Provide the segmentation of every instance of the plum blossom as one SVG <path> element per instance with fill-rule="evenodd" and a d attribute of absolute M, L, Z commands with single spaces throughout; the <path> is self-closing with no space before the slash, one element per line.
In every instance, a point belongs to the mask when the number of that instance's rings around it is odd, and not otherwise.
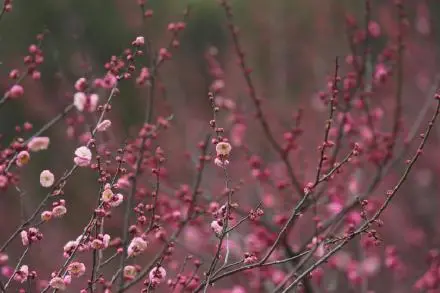
<path fill-rule="evenodd" d="M 49 284 L 52 288 L 64 291 L 66 288 L 66 284 L 63 278 L 59 277 L 55 277 L 50 280 Z"/>
<path fill-rule="evenodd" d="M 150 271 L 149 275 L 149 279 L 153 287 L 161 283 L 166 277 L 166 271 L 162 266 L 158 265 Z"/>
<path fill-rule="evenodd" d="M 90 150 L 87 146 L 81 146 L 75 150 L 75 156 L 74 160 L 75 164 L 81 167 L 85 167 L 89 165 L 91 161 L 92 157 L 92 154 Z"/>
<path fill-rule="evenodd" d="M 212 221 L 210 226 L 213 231 L 217 236 L 221 235 L 221 234 L 223 230 L 223 226 L 221 222 L 217 220 L 213 220 L 215 221 Z"/>
<path fill-rule="evenodd" d="M 101 200 L 104 202 L 110 202 L 112 199 L 114 195 L 114 194 L 111 189 L 112 188 L 106 187 L 108 188 L 105 188 L 101 195 Z"/>
<path fill-rule="evenodd" d="M 88 96 L 83 92 L 76 92 L 73 97 L 74 99 L 73 103 L 75 107 L 76 107 L 78 111 L 82 112 L 86 110 L 90 112 L 92 112 L 96 110 L 99 100 L 99 96 L 96 94 L 92 94 Z"/>
<path fill-rule="evenodd" d="M 6 96 L 14 99 L 23 96 L 24 92 L 24 90 L 22 86 L 17 84 L 14 84 L 6 94 Z"/>
<path fill-rule="evenodd" d="M 49 221 L 52 217 L 52 212 L 50 211 L 43 211 L 41 214 L 41 220 L 44 221 Z"/>
<path fill-rule="evenodd" d="M 85 273 L 86 269 L 85 265 L 83 263 L 79 262 L 72 262 L 67 268 L 67 270 L 71 276 L 78 277 L 82 276 Z"/>
<path fill-rule="evenodd" d="M 65 206 L 63 205 L 58 205 L 52 208 L 52 214 L 55 218 L 59 218 L 63 216 L 67 213 L 67 210 Z"/>
<path fill-rule="evenodd" d="M 136 238 L 133 238 L 127 249 L 127 252 L 128 256 L 136 256 L 140 254 L 146 250 L 148 246 L 148 242 L 143 239 L 144 238 L 138 237 L 134 237 Z"/>
<path fill-rule="evenodd" d="M 48 170 L 43 170 L 40 174 L 40 182 L 41 186 L 45 187 L 47 188 L 52 186 L 54 182 L 55 178 L 53 173 Z"/>
<path fill-rule="evenodd" d="M 18 271 L 16 272 L 14 276 L 14 280 L 19 282 L 24 283 L 26 281 L 27 281 L 29 274 L 29 269 L 27 265 L 22 265 Z"/>
<path fill-rule="evenodd" d="M 30 160 L 30 156 L 29 152 L 25 151 L 21 151 L 17 156 L 16 161 L 17 166 L 20 167 L 21 167 L 27 164 Z"/>
<path fill-rule="evenodd" d="M 145 43 L 145 38 L 142 36 L 138 36 L 132 43 L 133 46 L 140 47 L 144 45 Z"/>
<path fill-rule="evenodd" d="M 217 142 L 216 148 L 217 156 L 228 156 L 230 154 L 232 147 L 228 142 L 219 142 L 218 144 Z"/>
<path fill-rule="evenodd" d="M 135 267 L 131 265 L 128 265 L 124 267 L 123 273 L 124 279 L 129 280 L 133 280 L 135 277 L 137 273 L 137 271 Z"/>
<path fill-rule="evenodd" d="M 111 125 L 111 121 L 107 119 L 101 122 L 97 125 L 96 130 L 98 132 L 102 132 L 107 130 Z"/>
<path fill-rule="evenodd" d="M 29 150 L 33 152 L 37 152 L 42 150 L 46 150 L 48 148 L 50 141 L 49 137 L 33 137 L 28 143 L 27 145 Z"/>

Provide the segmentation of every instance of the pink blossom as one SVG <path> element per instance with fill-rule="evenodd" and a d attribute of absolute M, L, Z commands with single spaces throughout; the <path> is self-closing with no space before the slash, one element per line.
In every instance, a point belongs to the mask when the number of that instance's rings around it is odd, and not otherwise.
<path fill-rule="evenodd" d="M 123 273 L 124 279 L 129 280 L 133 280 L 135 277 L 137 273 L 137 271 L 135 267 L 131 265 L 128 265 L 124 267 Z"/>
<path fill-rule="evenodd" d="M 66 284 L 63 278 L 59 277 L 55 277 L 50 280 L 49 284 L 52 288 L 64 291 L 66 288 Z"/>
<path fill-rule="evenodd" d="M 83 263 L 79 262 L 72 262 L 67 268 L 67 270 L 71 276 L 78 277 L 82 276 L 85 273 L 86 269 L 85 265 Z"/>
<path fill-rule="evenodd" d="M 145 42 L 145 38 L 142 36 L 138 36 L 132 43 L 133 46 L 139 47 L 144 46 Z"/>
<path fill-rule="evenodd" d="M 21 239 L 23 246 L 28 246 L 30 241 L 29 240 L 27 231 L 24 230 L 20 232 Z"/>
<path fill-rule="evenodd" d="M 85 108 L 86 103 L 87 101 L 87 97 L 85 93 L 83 92 L 76 92 L 74 95 L 74 102 L 73 102 L 75 107 L 76 107 L 78 111 L 82 112 Z"/>
<path fill-rule="evenodd" d="M 41 214 L 41 220 L 44 221 L 49 221 L 52 217 L 52 212 L 50 211 L 43 211 Z"/>
<path fill-rule="evenodd" d="M 140 254 L 146 250 L 148 246 L 148 242 L 146 242 L 143 238 L 139 237 L 134 237 L 136 238 L 133 238 L 129 245 L 127 249 L 127 252 L 128 256 L 136 256 Z"/>
<path fill-rule="evenodd" d="M 117 193 L 119 194 L 114 195 L 111 201 L 110 200 L 110 204 L 112 207 L 116 207 L 119 206 L 123 201 L 124 197 L 121 193 Z"/>
<path fill-rule="evenodd" d="M 229 160 L 219 159 L 221 158 L 216 157 L 214 160 L 214 164 L 219 167 L 224 168 L 229 165 Z"/>
<path fill-rule="evenodd" d="M 158 265 L 150 271 L 149 275 L 149 279 L 153 286 L 155 286 L 161 283 L 166 277 L 166 271 L 162 266 Z"/>
<path fill-rule="evenodd" d="M 42 150 L 46 150 L 48 148 L 50 141 L 49 137 L 34 137 L 29 141 L 28 145 L 27 145 L 29 150 L 33 152 L 37 152 Z"/>
<path fill-rule="evenodd" d="M 111 189 L 112 188 L 105 188 L 101 195 L 101 200 L 104 202 L 110 202 L 112 199 L 114 194 L 113 193 Z"/>
<path fill-rule="evenodd" d="M 29 162 L 30 158 L 30 156 L 29 152 L 25 151 L 21 151 L 17 156 L 16 163 L 18 167 L 21 167 L 25 165 Z"/>
<path fill-rule="evenodd" d="M 111 125 L 111 121 L 109 120 L 105 120 L 103 121 L 97 125 L 96 130 L 96 131 L 101 132 L 106 131 Z"/>
<path fill-rule="evenodd" d="M 65 206 L 63 205 L 59 205 L 54 207 L 53 207 L 52 211 L 52 215 L 56 218 L 59 218 L 63 216 L 67 213 L 67 210 Z"/>
<path fill-rule="evenodd" d="M 11 88 L 6 94 L 7 97 L 14 98 L 18 98 L 22 96 L 23 96 L 24 92 L 24 88 L 20 85 L 16 84 L 11 87 Z"/>
<path fill-rule="evenodd" d="M 18 271 L 16 272 L 14 276 L 14 280 L 19 282 L 24 283 L 26 281 L 27 281 L 29 274 L 29 269 L 27 265 L 22 265 Z"/>
<path fill-rule="evenodd" d="M 55 178 L 53 174 L 48 170 L 43 170 L 40 174 L 40 182 L 41 186 L 45 187 L 47 188 L 52 186 L 54 182 Z"/>
<path fill-rule="evenodd" d="M 80 146 L 82 147 L 77 148 L 75 152 L 75 156 L 74 160 L 75 164 L 81 167 L 85 167 L 89 165 L 91 161 L 92 155 L 92 154 L 89 148 L 85 146 Z"/>
<path fill-rule="evenodd" d="M 78 79 L 75 83 L 75 89 L 79 92 L 81 92 L 85 90 L 87 85 L 87 82 L 86 78 L 82 77 Z"/>
<path fill-rule="evenodd" d="M 76 107 L 78 111 L 82 112 L 86 110 L 90 112 L 92 112 L 96 110 L 99 101 L 99 97 L 98 95 L 94 93 L 88 96 L 83 92 L 76 92 L 74 95 L 74 101 L 73 103 L 75 107 Z"/>
<path fill-rule="evenodd" d="M 220 236 L 223 230 L 223 225 L 217 220 L 213 220 L 215 221 L 212 221 L 210 226 L 214 233 L 218 236 Z"/>

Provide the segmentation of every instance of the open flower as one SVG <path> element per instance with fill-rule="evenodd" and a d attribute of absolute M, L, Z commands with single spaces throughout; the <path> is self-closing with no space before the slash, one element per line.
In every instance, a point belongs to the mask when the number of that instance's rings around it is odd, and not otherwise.
<path fill-rule="evenodd" d="M 60 277 L 55 277 L 51 279 L 49 283 L 50 286 L 55 289 L 62 290 L 62 291 L 66 289 L 66 285 L 64 279 Z"/>
<path fill-rule="evenodd" d="M 49 137 L 33 137 L 28 143 L 27 145 L 29 150 L 33 152 L 37 152 L 42 150 L 46 150 L 48 148 L 50 141 Z"/>
<path fill-rule="evenodd" d="M 216 148 L 217 156 L 228 156 L 230 154 L 232 147 L 228 142 L 219 142 L 218 144 L 217 142 Z"/>
<path fill-rule="evenodd" d="M 85 265 L 83 263 L 77 262 L 73 262 L 68 266 L 67 270 L 71 276 L 78 277 L 82 276 L 85 273 L 86 269 Z"/>
<path fill-rule="evenodd" d="M 53 174 L 48 170 L 43 170 L 40 174 L 40 182 L 41 186 L 45 187 L 47 188 L 52 186 L 54 182 L 55 178 Z"/>
<path fill-rule="evenodd" d="M 216 220 L 215 220 L 213 221 L 212 221 L 210 226 L 213 231 L 217 236 L 221 235 L 221 234 L 223 230 L 223 225 L 220 221 Z"/>
<path fill-rule="evenodd" d="M 74 101 L 73 103 L 75 107 L 76 107 L 78 111 L 82 112 L 86 110 L 90 112 L 92 112 L 96 110 L 98 104 L 99 98 L 100 97 L 96 94 L 92 94 L 88 96 L 83 92 L 76 92 L 74 95 Z"/>
<path fill-rule="evenodd" d="M 143 238 L 139 237 L 134 237 L 136 238 L 133 238 L 127 249 L 127 252 L 128 256 L 135 256 L 140 254 L 144 251 L 145 251 L 148 246 L 148 242 L 146 242 Z"/>
<path fill-rule="evenodd" d="M 21 167 L 27 164 L 30 160 L 30 156 L 29 152 L 25 151 L 21 151 L 17 156 L 16 161 L 17 166 L 20 167 Z"/>
<path fill-rule="evenodd" d="M 149 275 L 149 279 L 153 287 L 161 283 L 166 277 L 166 271 L 162 266 L 158 265 L 150 271 Z"/>
<path fill-rule="evenodd" d="M 124 267 L 123 273 L 124 279 L 129 280 L 133 280 L 135 277 L 137 273 L 137 271 L 135 267 L 131 265 L 128 265 Z"/>
<path fill-rule="evenodd" d="M 28 279 L 29 273 L 29 269 L 27 265 L 22 265 L 18 271 L 17 270 L 14 276 L 14 280 L 19 282 L 23 283 Z"/>
<path fill-rule="evenodd" d="M 52 211 L 52 215 L 57 218 L 59 218 L 63 216 L 67 213 L 67 210 L 65 206 L 63 205 L 59 205 L 54 207 L 53 207 Z"/>
<path fill-rule="evenodd" d="M 114 194 L 111 189 L 112 188 L 105 188 L 101 195 L 101 200 L 104 202 L 110 202 L 112 199 L 114 195 Z"/>
<path fill-rule="evenodd" d="M 75 152 L 75 156 L 74 160 L 75 164 L 81 167 L 85 167 L 89 165 L 91 161 L 92 155 L 92 154 L 89 148 L 85 146 L 80 146 L 82 147 L 77 148 Z"/>

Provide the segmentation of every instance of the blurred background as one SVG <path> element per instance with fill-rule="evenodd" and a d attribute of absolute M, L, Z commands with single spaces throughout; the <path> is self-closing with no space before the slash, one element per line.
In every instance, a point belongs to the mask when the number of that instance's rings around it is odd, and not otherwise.
<path fill-rule="evenodd" d="M 179 37 L 180 47 L 172 50 L 172 59 L 161 68 L 154 117 L 174 115 L 170 128 L 160 135 L 159 142 L 167 156 L 165 184 L 162 193 L 171 195 L 182 184 L 191 185 L 197 173 L 195 166 L 199 152 L 197 145 L 210 131 L 208 123 L 213 114 L 206 95 L 213 86 L 220 87 L 226 110 L 220 113 L 221 124 L 230 134 L 241 114 L 246 124 L 245 141 L 251 152 L 260 155 L 276 178 L 283 178 L 280 163 L 262 134 L 261 126 L 252 118 L 255 110 L 239 67 L 223 9 L 216 0 L 147 0 L 145 8 L 153 10 L 153 16 L 144 22 L 141 10 L 136 0 L 57 0 L 29 1 L 13 0 L 13 11 L 3 15 L 0 24 L 0 89 L 4 94 L 12 84 L 7 74 L 13 69 L 24 70 L 23 59 L 38 33 L 47 32 L 42 47 L 45 62 L 40 66 L 41 80 L 26 78 L 23 82 L 25 97 L 7 103 L 0 111 L 1 146 L 6 146 L 17 134 L 14 127 L 28 121 L 37 129 L 59 113 L 72 101 L 75 80 L 84 76 L 94 78 L 106 75 L 104 64 L 114 55 L 120 55 L 138 35 L 148 36 L 156 50 L 167 45 L 172 35 L 167 29 L 168 23 L 184 20 L 184 9 L 189 8 L 185 29 Z M 232 0 L 234 22 L 240 29 L 240 37 L 258 94 L 264 101 L 263 109 L 280 142 L 283 132 L 295 125 L 295 117 L 301 109 L 303 134 L 291 159 L 301 182 L 312 181 L 318 155 L 316 149 L 322 139 L 322 132 L 328 109 L 321 101 L 318 92 L 326 91 L 336 55 L 341 59 L 341 75 L 351 70 L 344 58 L 350 54 L 345 18 L 349 13 L 358 20 L 360 26 L 364 25 L 364 1 L 336 0 Z M 413 285 L 430 268 L 425 258 L 440 245 L 439 213 L 439 187 L 436 179 L 440 171 L 438 148 L 440 136 L 440 127 L 436 127 L 425 152 L 393 205 L 383 217 L 385 227 L 381 231 L 384 245 L 372 254 L 380 260 L 363 255 L 360 240 L 347 249 L 348 264 L 326 271 L 323 286 L 315 285 L 317 292 L 362 292 L 347 275 L 352 263 L 358 264 L 367 258 L 375 269 L 363 286 L 373 292 L 410 292 Z M 407 133 L 434 88 L 439 74 L 440 22 L 440 2 L 432 0 L 404 1 L 409 24 L 405 37 L 402 133 Z M 45 278 L 63 262 L 62 246 L 79 235 L 87 221 L 99 187 L 92 172 L 81 171 L 70 180 L 65 189 L 68 213 L 63 219 L 54 221 L 42 229 L 45 239 L 28 258 L 29 267 L 38 267 L 41 277 Z M 78 137 L 88 130 L 87 124 L 75 129 L 74 137 L 67 136 L 68 119 L 58 123 L 45 134 L 51 138 L 50 150 L 33 155 L 30 164 L 19 171 L 24 211 L 29 214 L 46 194 L 39 186 L 39 174 L 42 169 L 50 169 L 59 177 L 71 166 L 74 150 L 80 144 Z M 109 117 L 113 122 L 111 133 L 102 137 L 105 143 L 116 149 L 128 138 L 134 137 L 143 121 L 147 90 L 132 81 L 123 81 Z M 370 43 L 373 57 L 395 40 L 397 12 L 392 0 L 372 0 L 371 19 L 379 24 L 381 34 Z M 0 241 L 4 242 L 20 222 L 20 200 L 16 190 L 0 191 Z M 239 195 L 243 210 L 255 206 L 256 198 L 268 193 L 276 192 L 276 188 L 254 186 L 249 166 L 237 164 L 231 169 L 235 183 L 245 181 Z M 373 95 L 372 105 L 383 111 L 383 120 L 378 124 L 381 129 L 390 131 L 395 85 L 392 78 Z M 210 196 L 222 202 L 223 181 L 218 169 L 209 164 L 201 188 Z M 405 166 L 402 159 L 389 174 L 374 194 L 380 199 L 384 191 L 394 184 Z M 206 216 L 197 226 L 199 235 L 211 235 L 200 251 L 207 251 L 216 243 L 209 230 L 210 217 Z M 401 264 L 398 270 L 386 266 L 386 247 L 396 246 Z M 305 224 L 291 235 L 294 248 L 311 236 L 310 225 Z M 121 234 L 122 208 L 106 224 L 107 231 Z M 284 194 L 265 212 L 269 222 L 279 209 L 283 213 Z M 238 286 L 248 287 L 239 279 L 230 278 L 215 290 L 220 290 Z M 18 240 L 8 251 L 10 259 L 18 259 L 23 249 Z M 154 179 L 146 176 L 142 184 L 150 191 L 153 187 Z M 246 162 L 246 155 L 237 151 L 236 160 Z M 148 64 L 147 58 L 140 58 L 137 68 Z M 69 113 L 69 119 L 78 119 L 78 113 Z M 431 114 L 431 110 L 423 119 L 423 128 Z M 100 101 L 104 103 L 107 93 L 102 91 Z M 344 180 L 350 181 L 351 175 L 343 172 Z M 213 65 L 222 72 L 213 73 Z M 238 248 L 245 249 L 236 238 Z M 276 273 L 269 271 L 270 279 Z M 365 178 L 371 176 L 366 170 Z"/>

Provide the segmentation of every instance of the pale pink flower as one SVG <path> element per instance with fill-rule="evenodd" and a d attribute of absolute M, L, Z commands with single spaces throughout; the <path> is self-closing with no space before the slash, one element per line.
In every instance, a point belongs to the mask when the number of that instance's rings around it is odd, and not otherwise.
<path fill-rule="evenodd" d="M 74 95 L 74 101 L 73 103 L 77 110 L 81 112 L 84 111 L 86 103 L 87 103 L 87 97 L 85 93 L 83 92 L 76 92 Z"/>
<path fill-rule="evenodd" d="M 122 194 L 121 193 L 117 193 L 119 194 L 114 195 L 112 199 L 112 201 L 110 201 L 110 205 L 113 207 L 117 207 L 118 206 L 122 203 L 124 198 Z"/>
<path fill-rule="evenodd" d="M 82 276 L 85 273 L 86 269 L 86 268 L 84 264 L 80 262 L 73 262 L 68 266 L 67 270 L 71 276 L 78 277 Z"/>
<path fill-rule="evenodd" d="M 112 199 L 114 195 L 111 189 L 109 188 L 105 188 L 101 195 L 101 200 L 104 202 L 110 202 Z"/>
<path fill-rule="evenodd" d="M 161 283 L 166 277 L 166 271 L 162 266 L 158 265 L 149 272 L 149 279 L 153 286 L 155 286 Z"/>
<path fill-rule="evenodd" d="M 20 232 L 21 239 L 23 246 L 28 246 L 30 241 L 29 242 L 28 232 L 24 230 Z"/>
<path fill-rule="evenodd" d="M 67 285 L 71 284 L 71 275 L 68 274 L 64 276 L 63 280 L 65 285 Z"/>
<path fill-rule="evenodd" d="M 223 225 L 220 224 L 222 223 L 217 220 L 213 220 L 215 221 L 212 221 L 210 226 L 211 228 L 217 236 L 221 235 L 221 234 L 223 230 Z"/>
<path fill-rule="evenodd" d="M 85 146 L 80 146 L 82 147 L 77 148 L 75 152 L 75 156 L 74 160 L 75 164 L 81 167 L 85 167 L 89 165 L 91 161 L 92 157 L 92 154 L 89 148 Z"/>
<path fill-rule="evenodd" d="M 219 167 L 223 168 L 229 165 L 229 160 L 223 160 L 217 157 L 214 160 L 214 164 L 218 166 Z"/>
<path fill-rule="evenodd" d="M 101 132 L 106 131 L 111 125 L 111 121 L 109 120 L 105 120 L 103 121 L 97 125 L 96 130 L 96 131 Z"/>
<path fill-rule="evenodd" d="M 217 156 L 228 156 L 230 154 L 232 147 L 228 142 L 219 142 L 218 144 L 217 142 L 216 148 Z"/>
<path fill-rule="evenodd" d="M 133 46 L 139 47 L 144 45 L 145 43 L 145 38 L 142 36 L 138 36 L 132 43 Z"/>
<path fill-rule="evenodd" d="M 87 83 L 87 82 L 86 78 L 82 77 L 78 79 L 75 83 L 75 89 L 80 92 L 84 91 L 86 87 Z"/>
<path fill-rule="evenodd" d="M 91 242 L 90 246 L 92 246 L 90 247 L 96 250 L 104 249 L 105 247 L 105 246 L 102 240 L 100 239 L 95 239 Z"/>
<path fill-rule="evenodd" d="M 24 88 L 20 85 L 16 84 L 11 87 L 11 88 L 6 94 L 7 97 L 14 98 L 18 98 L 22 96 L 23 96 L 24 92 Z"/>
<path fill-rule="evenodd" d="M 59 205 L 54 207 L 53 207 L 52 211 L 52 215 L 56 218 L 59 218 L 63 216 L 67 213 L 67 210 L 65 206 L 63 205 Z"/>
<path fill-rule="evenodd" d="M 27 145 L 30 151 L 35 152 L 42 151 L 40 150 L 45 150 L 48 148 L 50 141 L 49 137 L 33 137 L 29 142 Z"/>
<path fill-rule="evenodd" d="M 41 214 L 41 220 L 44 221 L 49 221 L 52 217 L 52 212 L 50 211 L 43 211 Z"/>
<path fill-rule="evenodd" d="M 96 93 L 91 94 L 88 96 L 83 92 L 76 92 L 74 95 L 74 101 L 73 103 L 75 107 L 76 107 L 78 111 L 82 112 L 86 110 L 90 112 L 94 112 L 96 109 L 99 101 L 99 97 Z"/>
<path fill-rule="evenodd" d="M 127 249 L 127 252 L 128 256 L 135 256 L 140 254 L 146 250 L 148 246 L 148 242 L 146 242 L 143 238 L 139 237 L 134 237 L 136 238 L 133 238 L 129 245 Z"/>
<path fill-rule="evenodd" d="M 99 95 L 95 93 L 94 93 L 89 96 L 89 106 L 88 110 L 91 112 L 95 112 L 98 105 L 99 99 Z"/>
<path fill-rule="evenodd" d="M 24 166 L 25 165 L 29 162 L 30 158 L 30 156 L 29 152 L 25 151 L 21 151 L 17 156 L 16 161 L 17 166 L 20 167 Z"/>
<path fill-rule="evenodd" d="M 105 248 L 107 248 L 109 246 L 111 237 L 110 236 L 109 234 L 105 234 L 103 237 L 103 243 Z"/>
<path fill-rule="evenodd" d="M 48 170 L 43 170 L 40 174 L 40 182 L 41 186 L 42 186 L 47 188 L 52 186 L 54 182 L 55 178 L 53 173 L 52 173 Z"/>
<path fill-rule="evenodd" d="M 52 288 L 64 291 L 66 289 L 66 285 L 64 279 L 60 277 L 55 277 L 50 280 L 49 284 Z"/>
<path fill-rule="evenodd" d="M 133 280 L 135 277 L 137 273 L 137 271 L 135 267 L 131 265 L 128 265 L 124 267 L 123 273 L 124 279 L 129 280 Z"/>
<path fill-rule="evenodd" d="M 14 276 L 14 280 L 19 282 L 24 283 L 26 281 L 27 281 L 29 274 L 29 269 L 27 265 L 22 265 L 18 271 L 16 272 Z"/>

